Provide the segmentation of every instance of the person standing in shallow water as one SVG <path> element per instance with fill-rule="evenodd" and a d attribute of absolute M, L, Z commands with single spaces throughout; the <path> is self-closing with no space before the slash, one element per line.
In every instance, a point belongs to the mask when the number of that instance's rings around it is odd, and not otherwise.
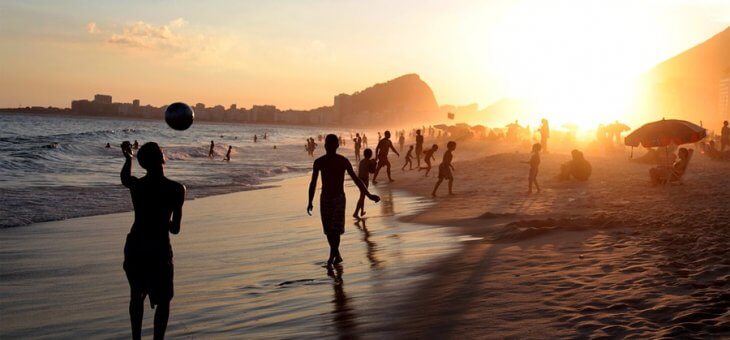
<path fill-rule="evenodd" d="M 233 146 L 229 145 L 227 152 L 223 160 L 224 161 L 228 161 L 229 163 L 231 159 L 231 155 L 232 147 Z"/>
<path fill-rule="evenodd" d="M 376 179 L 380 171 L 384 167 L 386 167 L 386 171 L 389 181 L 392 182 L 394 181 L 391 176 L 391 165 L 388 159 L 388 154 L 391 149 L 395 154 L 399 156 L 398 152 L 394 147 L 390 139 L 391 135 L 390 131 L 384 131 L 384 137 L 379 141 L 375 151 L 377 158 L 378 164 L 375 173 L 373 177 L 373 183 L 377 184 Z"/>
<path fill-rule="evenodd" d="M 417 164 L 417 168 L 421 167 L 420 163 L 421 159 L 421 155 L 423 152 L 423 148 L 424 138 L 422 134 L 420 129 L 416 131 L 416 144 L 415 149 Z"/>
<path fill-rule="evenodd" d="M 151 306 L 156 309 L 154 317 L 154 339 L 164 339 L 169 316 L 170 302 L 174 295 L 173 282 L 173 253 L 168 233 L 179 234 L 181 225 L 182 211 L 186 189 L 183 185 L 164 177 L 164 154 L 155 142 L 144 143 L 137 153 L 138 164 L 148 172 L 143 178 L 137 178 L 131 175 L 132 159 L 132 150 L 128 141 L 121 145 L 125 160 L 120 176 L 122 184 L 130 190 L 135 213 L 133 225 L 126 239 L 123 265 L 130 287 L 130 299 L 129 310 L 133 339 L 141 339 L 141 334 L 145 297 L 149 296 Z"/>
<path fill-rule="evenodd" d="M 448 180 L 448 187 L 449 195 L 453 195 L 453 173 L 454 167 L 452 164 L 453 155 L 452 154 L 456 147 L 456 143 L 453 141 L 449 141 L 447 144 L 447 150 L 444 154 L 442 162 L 439 166 L 438 180 L 436 183 L 432 192 L 432 196 L 436 198 L 436 193 L 438 188 L 445 178 Z"/>
<path fill-rule="evenodd" d="M 310 216 L 313 209 L 313 201 L 319 174 L 322 173 L 322 189 L 320 197 L 320 211 L 323 230 L 330 246 L 330 252 L 327 265 L 337 264 L 343 261 L 339 251 L 340 237 L 344 232 L 346 201 L 344 190 L 344 176 L 346 171 L 362 194 L 377 203 L 381 197 L 371 194 L 365 184 L 355 173 L 349 160 L 345 157 L 336 153 L 339 143 L 338 137 L 332 133 L 325 137 L 325 148 L 326 154 L 318 158 L 314 161 L 311 181 L 309 187 L 309 200 L 307 208 L 307 212 Z"/>
<path fill-rule="evenodd" d="M 212 158 L 214 155 L 214 142 L 215 141 L 211 140 L 210 145 L 208 156 L 210 158 Z"/>
<path fill-rule="evenodd" d="M 356 162 L 359 162 L 361 157 L 360 156 L 360 150 L 362 146 L 362 138 L 361 138 L 359 133 L 356 133 L 356 135 L 354 139 L 353 140 L 354 144 L 355 158 Z"/>
<path fill-rule="evenodd" d="M 376 166 L 376 161 L 372 159 L 373 153 L 371 149 L 367 148 L 364 152 L 364 159 L 361 160 L 358 165 L 358 176 L 367 188 L 369 185 L 369 177 L 370 173 L 374 173 Z M 365 194 L 361 192 L 360 196 L 356 205 L 355 211 L 353 215 L 354 218 L 359 218 L 367 213 L 364 211 Z"/>

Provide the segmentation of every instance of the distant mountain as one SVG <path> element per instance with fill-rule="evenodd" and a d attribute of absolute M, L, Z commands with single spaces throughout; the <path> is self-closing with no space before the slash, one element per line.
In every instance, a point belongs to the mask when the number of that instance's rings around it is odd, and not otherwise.
<path fill-rule="evenodd" d="M 723 78 L 730 77 L 730 26 L 708 40 L 678 55 L 659 64 L 647 73 L 643 80 L 643 95 L 639 98 L 643 101 L 639 104 L 640 112 L 647 116 L 652 115 L 689 119 L 697 122 L 701 120 L 709 127 L 719 126 L 720 121 L 728 118 L 728 113 L 723 114 L 720 102 L 720 82 Z"/>
<path fill-rule="evenodd" d="M 399 124 L 435 118 L 439 111 L 438 105 L 432 90 L 417 74 L 407 74 L 383 83 L 379 83 L 350 95 L 346 94 L 341 94 L 335 97 L 335 101 L 333 109 L 343 123 L 368 124 Z"/>

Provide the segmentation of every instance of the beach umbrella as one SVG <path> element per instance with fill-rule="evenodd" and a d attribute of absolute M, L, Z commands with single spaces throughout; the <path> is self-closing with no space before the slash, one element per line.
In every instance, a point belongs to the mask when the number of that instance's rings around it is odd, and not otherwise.
<path fill-rule="evenodd" d="M 654 147 L 667 146 L 671 144 L 679 145 L 697 142 L 706 137 L 706 130 L 699 126 L 688 121 L 671 119 L 667 120 L 662 120 L 649 123 L 644 125 L 627 136 L 624 140 L 625 145 L 635 147 L 641 145 L 645 147 Z"/>
<path fill-rule="evenodd" d="M 438 124 L 433 126 L 434 128 L 442 130 L 446 130 L 448 127 L 447 125 L 443 124 Z"/>
<path fill-rule="evenodd" d="M 455 126 L 457 127 L 469 129 L 471 127 L 468 124 L 464 123 L 457 123 Z"/>
<path fill-rule="evenodd" d="M 486 131 L 486 126 L 482 125 L 476 125 L 470 128 L 476 132 L 481 133 L 482 133 Z"/>

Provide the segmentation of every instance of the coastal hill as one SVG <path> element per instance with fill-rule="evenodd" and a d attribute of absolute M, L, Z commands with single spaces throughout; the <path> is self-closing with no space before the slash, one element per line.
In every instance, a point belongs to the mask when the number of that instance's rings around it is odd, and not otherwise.
<path fill-rule="evenodd" d="M 646 114 L 658 114 L 697 121 L 702 120 L 709 129 L 719 125 L 722 120 L 730 118 L 730 110 L 727 99 L 721 102 L 722 93 L 729 94 L 730 90 L 730 26 L 704 42 L 689 49 L 659 64 L 645 74 L 642 85 L 644 93 L 639 112 Z"/>
<path fill-rule="evenodd" d="M 342 123 L 369 124 L 398 124 L 419 121 L 436 118 L 439 108 L 432 90 L 417 74 L 407 74 L 383 83 L 379 83 L 350 95 L 342 94 L 336 96 L 333 109 L 337 117 Z"/>

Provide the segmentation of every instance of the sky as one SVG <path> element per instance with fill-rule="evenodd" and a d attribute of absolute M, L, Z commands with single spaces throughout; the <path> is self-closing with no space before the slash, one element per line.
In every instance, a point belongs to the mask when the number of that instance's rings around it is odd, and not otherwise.
<path fill-rule="evenodd" d="M 334 94 L 351 92 L 409 73 L 418 73 L 433 89 L 438 103 L 462 105 L 476 102 L 483 107 L 503 97 L 526 97 L 541 103 L 543 110 L 558 110 L 595 103 L 597 92 L 617 110 L 627 100 L 626 83 L 654 65 L 705 40 L 730 26 L 730 0 L 592 1 L 504 0 L 490 1 L 288 1 L 0 1 L 0 107 L 49 106 L 69 107 L 72 99 L 91 99 L 95 93 L 112 94 L 115 101 L 128 102 L 139 98 L 143 104 L 162 105 L 175 101 L 248 107 L 255 104 L 273 104 L 282 109 L 308 109 L 332 104 Z"/>

